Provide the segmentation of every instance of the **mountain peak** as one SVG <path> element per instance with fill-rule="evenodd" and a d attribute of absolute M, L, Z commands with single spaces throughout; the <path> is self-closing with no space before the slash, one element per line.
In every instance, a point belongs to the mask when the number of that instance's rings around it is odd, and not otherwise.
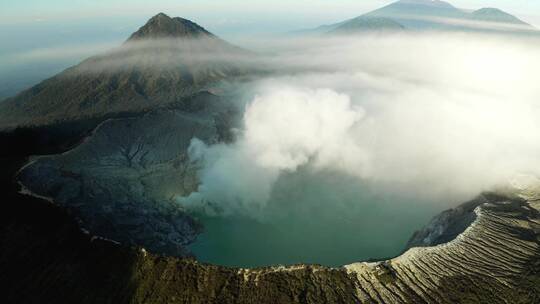
<path fill-rule="evenodd" d="M 508 23 L 525 25 L 529 25 L 516 17 L 501 10 L 496 8 L 483 8 L 472 12 L 472 16 L 476 19 L 479 20 L 495 22 Z"/>
<path fill-rule="evenodd" d="M 172 18 L 162 12 L 153 17 L 143 26 L 137 31 L 131 35 L 128 41 L 149 39 L 170 38 L 189 38 L 212 37 L 214 36 L 205 29 L 192 21 L 178 17 Z"/>
<path fill-rule="evenodd" d="M 455 8 L 449 3 L 444 1 L 436 0 L 401 0 L 396 3 L 402 4 L 415 5 L 420 5 L 433 7 L 442 8 Z"/>
<path fill-rule="evenodd" d="M 152 20 L 154 18 L 159 18 L 172 19 L 169 16 L 162 12 L 159 13 L 153 17 L 152 16 Z"/>

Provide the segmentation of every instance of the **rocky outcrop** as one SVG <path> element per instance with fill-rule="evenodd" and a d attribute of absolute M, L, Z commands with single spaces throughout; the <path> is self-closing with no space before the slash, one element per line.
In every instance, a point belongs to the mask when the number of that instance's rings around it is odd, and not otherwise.
<path fill-rule="evenodd" d="M 137 31 L 131 35 L 128 41 L 132 41 L 144 39 L 176 38 L 198 38 L 202 37 L 209 38 L 216 38 L 215 36 L 199 25 L 189 20 L 178 17 L 172 18 L 163 13 L 160 13 L 153 17 L 142 27 Z"/>
<path fill-rule="evenodd" d="M 538 203 L 497 195 L 484 195 L 481 204 L 474 209 L 477 218 L 466 230 L 450 242 L 433 247 L 413 248 L 395 259 L 374 263 L 358 263 L 336 268 L 308 265 L 254 269 L 230 269 L 200 264 L 196 262 L 161 258 L 143 253 L 137 265 L 145 270 L 140 273 L 141 286 L 160 286 L 158 293 L 141 287 L 136 292 L 137 300 L 144 299 L 148 302 L 207 303 L 536 303 L 540 298 L 540 222 Z"/>
<path fill-rule="evenodd" d="M 475 208 L 482 204 L 487 203 L 493 195 L 486 193 L 471 201 L 463 204 L 455 208 L 447 210 L 433 218 L 428 225 L 419 231 L 415 232 L 408 242 L 405 249 L 416 247 L 432 246 L 448 242 L 454 239 L 468 227 L 473 223 L 476 218 Z"/>
<path fill-rule="evenodd" d="M 144 246 L 154 251 L 176 256 L 187 255 L 184 246 L 192 242 L 201 229 L 201 225 L 184 213 L 172 198 L 177 195 L 186 195 L 197 189 L 198 183 L 196 176 L 197 166 L 189 160 L 188 148 L 193 137 L 209 143 L 224 141 L 222 129 L 230 129 L 221 125 L 223 118 L 226 104 L 220 98 L 208 96 L 205 101 L 199 100 L 191 113 L 175 110 L 163 110 L 147 114 L 139 118 L 129 118 L 108 120 L 99 126 L 92 135 L 76 148 L 62 154 L 38 157 L 21 169 L 18 176 L 25 193 L 47 198 L 70 211 L 74 217 L 81 221 L 81 227 L 90 233 L 126 244 Z"/>
<path fill-rule="evenodd" d="M 390 260 L 373 263 L 357 263 L 336 268 L 313 265 L 301 265 L 252 269 L 229 268 L 199 263 L 192 259 L 182 259 L 151 254 L 140 248 L 127 248 L 82 234 L 60 209 L 43 208 L 43 204 L 27 202 L 24 208 L 42 209 L 39 216 L 31 216 L 27 219 L 3 219 L 0 223 L 1 240 L 0 263 L 3 275 L 0 282 L 8 291 L 2 295 L 7 302 L 41 303 L 54 302 L 60 299 L 80 303 L 304 303 L 538 303 L 540 296 L 540 202 L 501 195 L 483 195 L 484 202 L 474 208 L 475 220 L 467 229 L 450 242 L 431 247 L 411 248 L 401 256 Z M 22 214 L 22 209 L 14 208 L 12 215 Z"/>
<path fill-rule="evenodd" d="M 540 296 L 537 284 L 539 277 L 538 261 L 540 253 L 539 224 L 538 210 L 527 202 L 500 197 L 492 199 L 475 209 L 477 218 L 468 228 L 453 241 L 433 247 L 413 248 L 398 258 L 374 264 L 357 264 L 346 266 L 346 269 L 357 277 L 357 287 L 359 300 L 380 303 L 397 303 L 401 302 L 428 303 L 531 303 Z"/>
<path fill-rule="evenodd" d="M 433 247 L 411 249 L 398 258 L 376 263 L 359 263 L 337 268 L 304 265 L 256 269 L 227 270 L 229 278 L 217 290 L 204 283 L 215 279 L 214 267 L 188 263 L 188 268 L 197 269 L 196 281 L 200 289 L 215 297 L 195 298 L 193 302 L 238 303 L 533 303 L 540 298 L 539 276 L 540 240 L 540 218 L 536 204 L 501 196 L 484 196 L 487 201 L 475 208 L 476 221 L 453 241 Z M 187 302 L 195 294 L 178 291 L 178 302 Z M 146 256 L 144 263 L 155 263 L 155 258 Z M 186 280 L 177 286 L 190 283 Z M 158 297 L 154 300 L 166 300 Z"/>

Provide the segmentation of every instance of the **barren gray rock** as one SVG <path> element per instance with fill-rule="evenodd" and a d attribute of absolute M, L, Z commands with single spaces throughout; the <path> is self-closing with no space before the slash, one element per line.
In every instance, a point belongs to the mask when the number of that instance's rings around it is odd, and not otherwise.
<path fill-rule="evenodd" d="M 24 167 L 19 174 L 20 181 L 32 192 L 38 195 L 52 198 L 54 202 L 69 209 L 81 222 L 82 227 L 91 233 L 127 244 L 142 246 L 155 251 L 177 256 L 186 254 L 183 246 L 193 241 L 201 228 L 192 218 L 186 215 L 172 199 L 176 195 L 186 195 L 195 190 L 198 185 L 196 174 L 197 166 L 190 161 L 186 151 L 194 137 L 209 143 L 214 143 L 220 141 L 218 128 L 219 112 L 203 112 L 188 113 L 171 110 L 164 110 L 156 113 L 151 113 L 139 118 L 113 119 L 104 123 L 82 144 L 73 150 L 59 155 L 40 157 Z"/>

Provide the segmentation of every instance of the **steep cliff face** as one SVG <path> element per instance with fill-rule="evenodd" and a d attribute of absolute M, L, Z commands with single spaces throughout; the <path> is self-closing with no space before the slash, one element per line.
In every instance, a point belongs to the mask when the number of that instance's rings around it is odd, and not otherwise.
<path fill-rule="evenodd" d="M 318 266 L 304 265 L 256 269 L 226 269 L 198 264 L 194 262 L 162 261 L 148 254 L 140 263 L 148 269 L 148 274 L 155 278 L 166 273 L 166 277 L 153 284 L 161 286 L 163 293 L 150 295 L 156 301 L 234 303 L 534 303 L 540 295 L 540 290 L 538 285 L 540 265 L 539 213 L 535 203 L 493 195 L 486 195 L 486 202 L 474 209 L 476 220 L 453 241 L 433 247 L 411 249 L 398 258 L 377 263 L 359 263 L 333 269 Z M 179 271 L 154 273 L 156 265 L 166 265 Z M 194 284 L 200 292 L 174 290 L 185 284 Z M 135 293 L 142 298 L 149 295 L 142 287 Z M 185 278 L 186 273 L 197 274 L 190 279 Z"/>
<path fill-rule="evenodd" d="M 198 263 L 194 260 L 154 255 L 141 248 L 127 248 L 81 233 L 77 226 L 63 210 L 45 206 L 33 198 L 26 205 L 13 207 L 12 218 L 1 221 L 2 250 L 0 256 L 3 276 L 0 282 L 8 291 L 4 298 L 11 302 L 39 303 L 52 302 L 61 298 L 81 303 L 494 303 L 537 303 L 540 297 L 540 203 L 534 199 L 535 192 L 529 190 L 524 199 L 511 195 L 485 194 L 475 202 L 481 202 L 474 209 L 475 219 L 466 229 L 450 242 L 434 246 L 410 249 L 400 257 L 375 263 L 357 263 L 337 268 L 330 268 L 314 265 L 301 265 L 252 269 L 228 268 Z M 41 216 L 55 219 L 54 224 L 35 217 L 24 218 L 27 208 L 42 209 Z M 469 211 L 469 203 L 459 208 Z M 455 212 L 456 218 L 468 212 Z"/>
<path fill-rule="evenodd" d="M 196 164 L 191 162 L 187 151 L 193 137 L 210 144 L 225 140 L 223 130 L 229 130 L 230 126 L 222 126 L 223 117 L 231 117 L 229 104 L 217 96 L 206 95 L 192 102 L 193 106 L 190 113 L 173 109 L 155 111 L 139 117 L 108 120 L 100 125 L 85 141 L 71 151 L 55 155 L 37 157 L 19 171 L 18 179 L 24 187 L 23 192 L 47 198 L 70 211 L 80 222 L 81 227 L 90 233 L 126 244 L 143 246 L 153 251 L 175 256 L 186 256 L 185 246 L 193 241 L 203 227 L 192 218 L 185 214 L 171 198 L 176 195 L 186 195 L 196 190 L 198 185 Z"/>
<path fill-rule="evenodd" d="M 476 218 L 475 208 L 483 204 L 488 202 L 493 195 L 488 194 L 484 194 L 471 201 L 463 204 L 453 209 L 447 210 L 434 217 L 424 228 L 414 233 L 407 243 L 406 249 L 414 247 L 418 247 L 433 246 L 448 242 L 454 239 L 472 224 Z"/>
<path fill-rule="evenodd" d="M 485 203 L 474 209 L 477 218 L 468 228 L 453 241 L 433 247 L 413 248 L 397 258 L 373 265 L 357 264 L 346 266 L 347 270 L 358 278 L 357 290 L 360 300 L 381 303 L 395 303 L 404 302 L 423 303 L 533 303 L 540 295 L 537 284 L 539 279 L 538 266 L 540 252 L 538 210 L 529 202 L 493 196 Z"/>

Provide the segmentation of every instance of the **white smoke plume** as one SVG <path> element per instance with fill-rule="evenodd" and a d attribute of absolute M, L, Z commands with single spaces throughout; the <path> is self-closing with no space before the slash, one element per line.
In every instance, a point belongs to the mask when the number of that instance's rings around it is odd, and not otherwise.
<path fill-rule="evenodd" d="M 467 34 L 408 35 L 370 36 L 351 39 L 326 38 L 303 41 L 274 43 L 279 55 L 268 60 L 281 69 L 280 74 L 254 83 L 254 96 L 246 106 L 237 142 L 229 145 L 223 144 L 208 147 L 195 139 L 191 147 L 191 158 L 204 164 L 200 174 L 201 184 L 198 192 L 178 200 L 187 207 L 198 206 L 202 201 L 212 203 L 225 213 L 240 213 L 257 216 L 266 206 L 274 185 L 281 175 L 306 167 L 321 173 L 334 171 L 358 180 L 359 184 L 368 182 L 431 196 L 435 199 L 444 195 L 466 198 L 505 183 L 516 173 L 540 174 L 540 86 L 540 47 L 536 39 L 516 39 Z"/>

